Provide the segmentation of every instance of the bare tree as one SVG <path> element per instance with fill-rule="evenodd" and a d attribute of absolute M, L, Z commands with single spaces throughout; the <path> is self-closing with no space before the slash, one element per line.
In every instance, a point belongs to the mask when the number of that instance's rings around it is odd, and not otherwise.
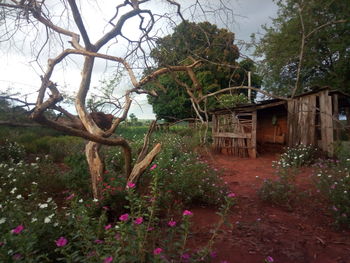
<path fill-rule="evenodd" d="M 88 140 L 85 151 L 91 175 L 93 198 L 100 198 L 99 182 L 103 180 L 104 164 L 99 153 L 101 145 L 117 146 L 123 149 L 125 164 L 125 174 L 129 181 L 136 182 L 138 178 L 159 152 L 161 148 L 160 144 L 155 145 L 153 149 L 147 153 L 150 131 L 146 137 L 143 150 L 137 160 L 136 164 L 132 165 L 131 149 L 128 141 L 124 138 L 113 135 L 115 131 L 126 118 L 132 102 L 132 94 L 143 94 L 156 95 L 155 90 L 146 90 L 143 86 L 163 74 L 171 72 L 183 72 L 188 73 L 197 89 L 198 83 L 192 69 L 200 64 L 200 60 L 195 60 L 192 65 L 171 66 L 159 69 L 138 80 L 136 69 L 141 64 L 146 67 L 150 62 L 147 53 L 152 47 L 157 36 L 162 29 L 166 20 L 174 24 L 185 19 L 178 1 L 169 0 L 157 1 L 167 8 L 158 14 L 159 8 L 154 9 L 150 0 L 130 0 L 120 1 L 115 6 L 110 18 L 104 18 L 107 24 L 100 30 L 104 32 L 97 40 L 93 41 L 92 20 L 96 18 L 85 12 L 91 4 L 97 11 L 100 7 L 98 1 L 58 0 L 54 1 L 36 0 L 9 0 L 0 2 L 0 12 L 2 32 L 1 42 L 11 41 L 15 42 L 18 37 L 31 37 L 31 50 L 38 64 L 43 70 L 40 87 L 31 118 L 37 122 L 68 134 Z M 127 74 L 132 86 L 123 93 L 122 100 L 113 103 L 121 113 L 113 118 L 106 118 L 112 121 L 109 126 L 101 126 L 88 109 L 87 105 L 88 95 L 91 90 L 91 80 L 94 70 L 95 62 L 100 59 L 114 63 Z M 79 56 L 83 59 L 80 83 L 74 101 L 75 106 L 78 116 L 74 116 L 59 103 L 64 99 L 59 84 L 54 80 L 54 73 L 72 58 Z M 64 122 L 51 119 L 44 114 L 47 110 L 55 110 L 66 116 L 69 121 Z M 198 106 L 197 99 L 193 97 L 193 107 L 198 110 L 198 114 L 205 112 Z M 136 21 L 135 33 L 130 37 L 129 26 Z M 197 0 L 192 7 L 199 8 L 205 14 L 203 5 Z M 111 50 L 123 50 L 123 54 L 119 55 Z M 47 66 L 42 65 L 42 60 L 47 60 Z M 191 94 L 191 88 L 187 87 L 189 94 Z"/>

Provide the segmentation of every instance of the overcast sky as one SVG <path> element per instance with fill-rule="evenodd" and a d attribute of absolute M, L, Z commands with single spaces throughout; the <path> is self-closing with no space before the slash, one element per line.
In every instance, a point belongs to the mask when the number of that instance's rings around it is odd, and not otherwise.
<path fill-rule="evenodd" d="M 29 100 L 33 101 L 36 97 L 36 92 L 40 85 L 40 80 L 39 76 L 41 74 L 28 57 L 23 56 L 18 53 L 8 50 L 2 48 L 1 52 L 0 75 L 0 91 L 4 91 L 9 88 L 13 91 L 28 95 Z M 261 29 L 261 25 L 270 23 L 272 17 L 276 16 L 277 8 L 275 4 L 270 0 L 231 0 L 233 11 L 238 15 L 234 17 L 235 23 L 230 23 L 229 30 L 235 33 L 237 40 L 242 40 L 249 41 L 251 33 L 256 33 Z M 57 81 L 68 90 L 75 90 L 79 83 L 80 69 L 78 65 L 74 67 L 62 70 L 55 77 L 55 81 Z M 151 119 L 155 117 L 153 113 L 150 105 L 148 105 L 146 96 L 138 96 L 135 103 L 131 107 L 129 114 L 134 113 L 140 119 Z M 92 79 L 92 86 L 98 86 L 100 80 L 98 77 Z M 97 68 L 103 69 L 104 65 L 100 63 Z M 177 1 L 180 3 L 183 1 Z M 213 23 L 214 21 L 209 21 Z"/>

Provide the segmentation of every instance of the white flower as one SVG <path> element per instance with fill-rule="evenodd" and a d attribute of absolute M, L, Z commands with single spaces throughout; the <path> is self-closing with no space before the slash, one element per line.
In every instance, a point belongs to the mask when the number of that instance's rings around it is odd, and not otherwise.
<path fill-rule="evenodd" d="M 53 226 L 56 227 L 59 225 L 57 222 L 56 223 L 55 222 Z"/>
<path fill-rule="evenodd" d="M 49 197 L 46 202 L 48 203 L 52 201 L 52 199 L 53 198 Z"/>
<path fill-rule="evenodd" d="M 36 159 L 34 160 L 39 161 L 40 159 L 40 157 L 36 157 Z"/>
<path fill-rule="evenodd" d="M 51 222 L 51 218 L 47 217 L 44 219 L 44 223 L 50 223 Z"/>
<path fill-rule="evenodd" d="M 81 199 L 77 202 L 82 203 L 83 201 L 83 199 Z"/>
<path fill-rule="evenodd" d="M 21 194 L 20 194 L 16 196 L 17 199 L 21 199 L 22 198 Z"/>
<path fill-rule="evenodd" d="M 14 194 L 17 189 L 15 186 L 10 192 L 12 194 Z"/>
<path fill-rule="evenodd" d="M 37 218 L 32 218 L 31 222 L 33 223 L 37 221 Z"/>
<path fill-rule="evenodd" d="M 98 199 L 94 198 L 93 201 L 94 202 L 98 202 Z"/>
<path fill-rule="evenodd" d="M 0 218 L 0 224 L 2 224 L 6 222 L 6 218 Z"/>
<path fill-rule="evenodd" d="M 39 208 L 43 209 L 41 208 L 47 208 L 48 206 L 49 205 L 45 203 L 43 204 L 38 203 L 40 204 L 38 204 Z"/>
<path fill-rule="evenodd" d="M 32 183 L 33 185 L 37 185 L 39 183 L 33 182 Z"/>
<path fill-rule="evenodd" d="M 344 194 L 347 194 L 347 191 L 344 191 Z"/>

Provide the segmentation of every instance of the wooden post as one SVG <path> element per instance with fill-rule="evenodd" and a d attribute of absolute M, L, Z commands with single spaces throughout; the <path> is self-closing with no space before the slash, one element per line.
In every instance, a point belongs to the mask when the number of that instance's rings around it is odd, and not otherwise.
<path fill-rule="evenodd" d="M 257 112 L 255 109 L 252 113 L 252 122 L 251 139 L 251 148 L 252 146 L 251 154 L 250 158 L 256 158 L 257 153 L 256 148 L 256 139 L 257 121 Z"/>
<path fill-rule="evenodd" d="M 338 98 L 338 94 L 333 94 L 332 98 L 333 106 L 333 123 L 335 135 L 335 139 L 336 141 L 340 140 L 340 130 L 339 115 L 339 107 Z"/>
<path fill-rule="evenodd" d="M 252 72 L 248 71 L 248 87 L 251 87 L 251 73 Z M 248 102 L 251 103 L 251 89 L 248 89 Z"/>

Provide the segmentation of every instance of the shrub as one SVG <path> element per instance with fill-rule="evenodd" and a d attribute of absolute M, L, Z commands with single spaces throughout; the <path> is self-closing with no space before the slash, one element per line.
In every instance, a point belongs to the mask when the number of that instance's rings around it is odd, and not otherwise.
<path fill-rule="evenodd" d="M 335 219 L 335 224 L 340 227 L 350 227 L 350 158 L 343 161 L 333 160 L 321 160 L 315 164 L 316 172 L 314 177 L 316 185 L 321 193 L 325 195 L 329 201 L 330 207 L 329 208 Z"/>
<path fill-rule="evenodd" d="M 6 161 L 17 162 L 24 158 L 25 154 L 24 148 L 16 142 L 12 142 L 8 140 L 6 140 L 1 144 L 0 145 L 0 162 Z"/>
<path fill-rule="evenodd" d="M 190 224 L 192 212 L 188 210 L 184 211 L 175 218 L 158 218 L 161 193 L 158 185 L 162 175 L 153 169 L 154 175 L 150 184 L 149 195 L 141 196 L 135 191 L 135 186 L 130 184 L 126 192 L 126 198 L 129 204 L 124 208 L 128 211 L 109 220 L 106 213 L 107 207 L 97 216 L 92 213 L 101 204 L 96 200 L 89 202 L 84 200 L 72 192 L 68 192 L 59 210 L 54 198 L 46 193 L 39 191 L 39 184 L 34 181 L 20 189 L 21 181 L 26 178 L 27 172 L 20 177 L 14 177 L 14 169 L 19 165 L 2 163 L 0 167 L 0 180 L 5 183 L 1 186 L 0 197 L 1 204 L 0 209 L 0 261 L 5 262 L 11 262 L 18 260 L 25 262 L 98 262 L 121 262 L 185 262 L 210 261 L 209 256 L 213 241 L 217 233 L 235 200 L 234 194 L 224 197 L 225 201 L 220 211 L 221 219 L 214 231 L 209 243 L 197 252 L 192 253 L 186 246 L 189 235 Z M 33 168 L 33 173 L 39 172 L 37 168 Z"/>
<path fill-rule="evenodd" d="M 279 161 L 273 162 L 273 166 L 276 170 L 277 178 L 276 180 L 269 180 L 271 179 L 264 180 L 263 184 L 259 191 L 259 195 L 262 200 L 278 205 L 285 205 L 289 208 L 291 208 L 291 204 L 294 199 L 298 196 L 295 186 L 295 177 L 298 172 L 298 168 L 302 166 L 309 165 L 311 164 L 317 150 L 311 146 L 300 145 L 294 148 L 287 148 L 285 153 L 281 154 Z"/>

